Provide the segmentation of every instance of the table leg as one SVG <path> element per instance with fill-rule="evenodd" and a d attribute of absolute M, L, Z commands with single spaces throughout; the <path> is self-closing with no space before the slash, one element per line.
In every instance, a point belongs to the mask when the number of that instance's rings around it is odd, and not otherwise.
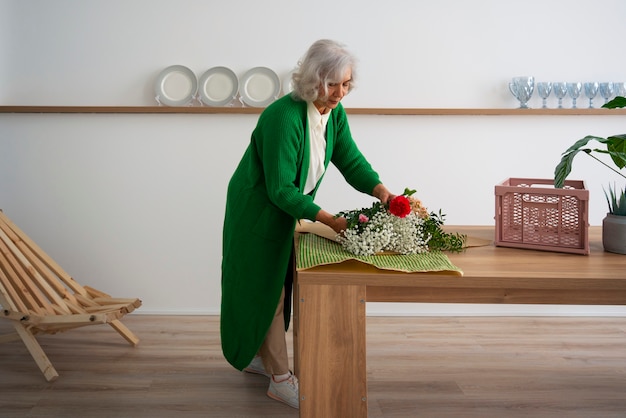
<path fill-rule="evenodd" d="M 365 304 L 366 288 L 361 285 L 336 285 L 302 284 L 296 283 L 297 288 L 294 294 L 296 307 L 294 322 L 294 355 L 295 369 L 299 380 L 300 400 L 300 417 L 319 418 L 367 417 L 366 335 L 365 322 Z"/>

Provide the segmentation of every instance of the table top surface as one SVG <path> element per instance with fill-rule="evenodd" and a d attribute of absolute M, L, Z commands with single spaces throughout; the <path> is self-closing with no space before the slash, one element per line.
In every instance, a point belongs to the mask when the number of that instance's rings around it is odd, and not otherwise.
<path fill-rule="evenodd" d="M 384 286 L 422 286 L 435 285 L 440 287 L 457 286 L 461 280 L 475 286 L 493 287 L 501 285 L 503 280 L 509 283 L 514 279 L 517 286 L 533 288 L 582 288 L 608 287 L 626 290 L 626 255 L 604 252 L 601 241 L 601 227 L 589 227 L 590 255 L 585 255 L 504 247 L 496 247 L 493 242 L 494 234 L 494 226 L 447 226 L 446 230 L 457 232 L 478 238 L 492 240 L 490 244 L 466 249 L 460 253 L 447 253 L 450 260 L 463 271 L 463 277 L 450 272 L 438 272 L 408 273 L 379 270 L 374 267 L 355 261 L 317 267 L 298 272 L 300 278 L 306 280 L 323 280 L 327 283 L 337 280 L 344 282 L 353 281 L 378 286 L 384 278 Z"/>

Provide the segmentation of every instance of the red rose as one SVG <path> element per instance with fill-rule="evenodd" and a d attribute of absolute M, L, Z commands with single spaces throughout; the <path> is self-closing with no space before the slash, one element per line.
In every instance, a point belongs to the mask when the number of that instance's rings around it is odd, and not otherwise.
<path fill-rule="evenodd" d="M 403 218 L 407 216 L 411 211 L 411 206 L 409 201 L 406 196 L 400 195 L 391 200 L 389 206 L 389 212 L 398 217 Z"/>

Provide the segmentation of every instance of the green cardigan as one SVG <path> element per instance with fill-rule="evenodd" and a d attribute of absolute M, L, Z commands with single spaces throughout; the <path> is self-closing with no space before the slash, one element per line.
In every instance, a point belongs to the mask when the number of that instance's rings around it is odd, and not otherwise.
<path fill-rule="evenodd" d="M 321 179 L 311 195 L 303 195 L 309 163 L 309 137 L 307 123 L 307 103 L 287 95 L 273 103 L 263 111 L 252 134 L 251 141 L 229 183 L 223 232 L 222 266 L 221 339 L 223 353 L 230 364 L 240 370 L 247 366 L 258 351 L 272 322 L 284 284 L 292 249 L 295 224 L 298 219 L 314 220 L 320 208 L 313 200 Z M 332 161 L 351 186 L 364 193 L 371 194 L 375 186 L 380 183 L 378 175 L 360 152 L 352 138 L 345 111 L 340 104 L 331 114 L 327 125 L 325 167 Z"/>

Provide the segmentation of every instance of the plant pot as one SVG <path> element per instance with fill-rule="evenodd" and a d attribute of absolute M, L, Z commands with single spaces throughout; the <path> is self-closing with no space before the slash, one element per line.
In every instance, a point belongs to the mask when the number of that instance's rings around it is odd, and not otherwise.
<path fill-rule="evenodd" d="M 602 240 L 605 251 L 621 254 L 626 254 L 626 216 L 622 216 L 607 214 L 603 221 L 602 234 Z"/>

